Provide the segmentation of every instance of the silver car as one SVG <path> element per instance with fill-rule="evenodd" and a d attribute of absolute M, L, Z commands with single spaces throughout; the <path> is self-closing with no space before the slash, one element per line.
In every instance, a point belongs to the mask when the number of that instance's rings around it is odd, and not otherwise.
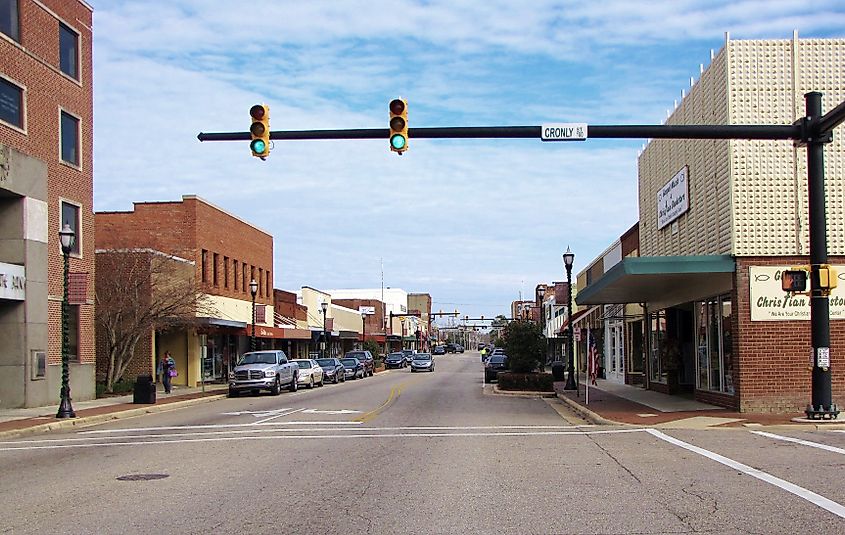
<path fill-rule="evenodd" d="M 435 369 L 435 362 L 431 354 L 427 353 L 417 353 L 413 355 L 413 359 L 411 363 L 411 372 L 420 371 L 428 371 L 433 372 Z"/>

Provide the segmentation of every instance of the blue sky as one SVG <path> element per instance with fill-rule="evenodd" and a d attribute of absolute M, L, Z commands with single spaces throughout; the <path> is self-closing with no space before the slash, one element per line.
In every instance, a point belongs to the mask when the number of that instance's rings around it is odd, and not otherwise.
<path fill-rule="evenodd" d="M 95 210 L 127 210 L 134 201 L 179 200 L 183 194 L 197 194 L 274 235 L 276 288 L 380 287 L 382 259 L 385 285 L 432 294 L 435 309 L 458 310 L 469 315 L 507 313 L 510 301 L 532 293 L 536 283 L 565 279 L 561 257 L 568 244 L 576 254 L 575 272 L 580 271 L 638 219 L 636 157 L 645 140 L 544 144 L 537 140 L 414 140 L 401 158 L 389 151 L 387 140 L 337 141 L 276 141 L 266 163 L 249 155 L 248 142 L 197 142 L 197 132 L 247 131 L 249 106 L 262 101 L 271 107 L 271 129 L 387 128 L 388 102 L 399 95 L 408 101 L 410 127 L 534 125 L 551 122 L 585 122 L 591 124 L 662 124 L 670 110 L 730 32 L 731 39 L 788 39 L 796 29 L 801 37 L 845 37 L 845 1 L 584 1 L 425 0 L 354 1 L 88 0 L 94 8 Z"/>

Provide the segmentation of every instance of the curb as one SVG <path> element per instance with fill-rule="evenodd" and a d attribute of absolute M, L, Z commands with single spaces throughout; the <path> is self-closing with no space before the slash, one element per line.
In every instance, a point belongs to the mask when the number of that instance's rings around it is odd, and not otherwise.
<path fill-rule="evenodd" d="M 497 395 L 514 397 L 533 398 L 552 398 L 557 395 L 553 392 L 527 391 L 508 391 L 499 389 L 497 384 L 492 386 L 492 394 Z"/>
<path fill-rule="evenodd" d="M 621 422 L 618 422 L 606 419 L 593 411 L 566 397 L 555 393 L 555 396 L 566 404 L 575 412 L 585 420 L 596 425 L 632 425 Z"/>
<path fill-rule="evenodd" d="M 33 434 L 86 426 L 109 421 L 178 409 L 197 404 L 219 400 L 227 397 L 227 393 L 177 401 L 133 409 L 57 421 L 24 428 L 4 431 L 0 432 L 0 438 L 11 438 Z"/>

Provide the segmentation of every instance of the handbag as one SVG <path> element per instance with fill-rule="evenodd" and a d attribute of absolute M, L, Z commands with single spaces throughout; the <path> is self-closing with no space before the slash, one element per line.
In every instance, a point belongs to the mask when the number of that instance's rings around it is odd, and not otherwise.
<path fill-rule="evenodd" d="M 176 369 L 175 369 L 172 368 L 168 370 L 168 376 L 172 378 L 173 377 L 177 377 L 178 373 Z"/>

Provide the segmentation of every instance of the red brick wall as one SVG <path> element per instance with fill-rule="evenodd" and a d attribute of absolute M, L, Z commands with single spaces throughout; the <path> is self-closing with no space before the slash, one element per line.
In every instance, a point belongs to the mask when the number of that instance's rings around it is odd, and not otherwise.
<path fill-rule="evenodd" d="M 276 289 L 274 291 L 275 311 L 281 315 L 303 321 L 307 321 L 307 306 L 297 304 L 297 297 L 294 293 Z"/>
<path fill-rule="evenodd" d="M 620 237 L 623 258 L 628 256 L 639 249 L 639 223 L 636 223 Z"/>
<path fill-rule="evenodd" d="M 353 309 L 358 310 L 360 306 L 367 306 L 375 308 L 375 314 L 367 315 L 365 321 L 365 329 L 367 334 L 385 334 L 383 317 L 384 319 L 385 309 L 384 305 L 381 301 L 373 299 L 332 299 L 332 303 L 341 306 Z"/>
<path fill-rule="evenodd" d="M 83 363 L 94 363 L 94 226 L 92 210 L 93 200 L 93 149 L 92 48 L 92 11 L 78 0 L 41 0 L 52 14 L 31 0 L 20 0 L 20 45 L 0 35 L 0 73 L 25 89 L 26 135 L 0 122 L 0 142 L 47 163 L 48 172 L 48 263 L 48 291 L 50 301 L 48 307 L 48 357 L 51 364 L 60 362 L 61 342 L 59 333 L 63 267 L 57 233 L 60 228 L 60 198 L 81 205 L 80 255 L 70 257 L 70 271 L 89 273 L 88 303 L 80 307 L 80 358 Z M 76 168 L 60 162 L 59 112 L 60 108 L 80 118 L 80 167 Z M 79 82 L 59 72 L 59 20 L 78 32 L 80 53 Z"/>
<path fill-rule="evenodd" d="M 811 400 L 811 381 L 810 358 L 811 352 L 810 321 L 750 321 L 750 299 L 749 266 L 796 265 L 807 263 L 807 257 L 737 257 L 737 269 L 735 275 L 735 308 L 733 316 L 734 349 L 737 365 L 734 369 L 734 382 L 739 400 L 739 410 L 753 412 L 802 412 Z M 845 357 L 842 352 L 845 345 L 845 320 L 832 320 L 830 324 L 832 385 L 833 401 L 838 404 L 845 402 Z M 845 263 L 845 258 L 830 258 L 830 264 Z"/>

